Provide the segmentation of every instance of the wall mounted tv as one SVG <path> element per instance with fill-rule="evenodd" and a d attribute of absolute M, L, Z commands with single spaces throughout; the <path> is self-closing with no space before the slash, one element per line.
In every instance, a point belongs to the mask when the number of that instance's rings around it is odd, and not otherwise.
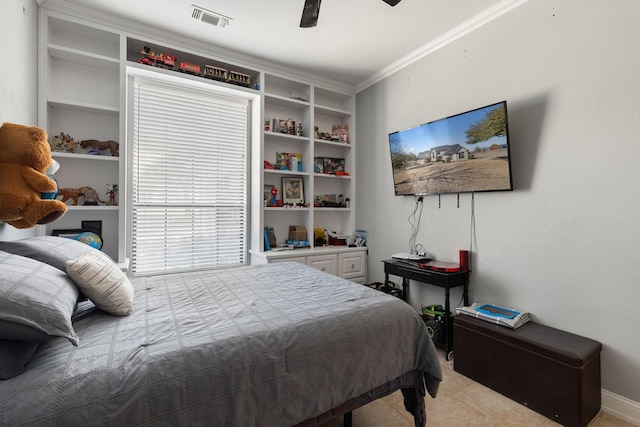
<path fill-rule="evenodd" d="M 497 103 L 393 133 L 388 136 L 390 148 L 395 195 L 419 195 L 513 190 L 512 183 L 508 125 L 506 100 Z"/>

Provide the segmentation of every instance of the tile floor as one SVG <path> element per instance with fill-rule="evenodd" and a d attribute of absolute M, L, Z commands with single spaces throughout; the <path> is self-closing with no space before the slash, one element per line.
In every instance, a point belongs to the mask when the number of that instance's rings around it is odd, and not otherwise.
<path fill-rule="evenodd" d="M 487 426 L 525 427 L 551 427 L 560 425 L 551 420 L 455 372 L 451 364 L 441 354 L 441 363 L 444 378 L 436 399 L 426 397 L 427 427 Z M 353 427 L 410 427 L 414 426 L 412 417 L 404 408 L 400 391 L 353 411 Z M 598 416 L 590 423 L 588 427 L 631 427 L 635 425 L 601 411 Z M 325 424 L 325 427 L 341 427 L 343 424 L 342 417 Z"/>

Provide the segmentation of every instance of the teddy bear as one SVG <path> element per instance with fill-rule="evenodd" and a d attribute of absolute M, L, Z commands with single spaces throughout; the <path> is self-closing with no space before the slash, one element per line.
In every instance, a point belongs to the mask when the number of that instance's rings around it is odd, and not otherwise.
<path fill-rule="evenodd" d="M 0 220 L 17 228 L 31 228 L 38 224 L 46 224 L 57 220 L 63 216 L 67 210 L 66 204 L 50 198 L 43 200 L 43 195 L 57 192 L 57 182 L 46 175 L 53 162 L 50 147 L 46 133 L 43 129 L 5 122 L 0 129 Z"/>

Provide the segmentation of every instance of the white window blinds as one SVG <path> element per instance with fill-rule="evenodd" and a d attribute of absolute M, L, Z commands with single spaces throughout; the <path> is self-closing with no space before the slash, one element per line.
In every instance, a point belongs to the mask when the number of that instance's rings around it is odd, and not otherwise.
<path fill-rule="evenodd" d="M 133 81 L 132 190 L 132 242 L 131 267 L 133 275 L 143 275 L 243 265 L 246 257 L 248 188 L 247 179 L 248 137 L 248 101 L 242 98 L 136 76 Z"/>

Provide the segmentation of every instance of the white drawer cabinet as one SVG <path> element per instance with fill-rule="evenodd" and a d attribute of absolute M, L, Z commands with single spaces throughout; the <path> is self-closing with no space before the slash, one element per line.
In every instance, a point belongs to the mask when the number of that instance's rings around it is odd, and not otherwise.
<path fill-rule="evenodd" d="M 338 262 L 338 258 L 336 254 L 326 254 L 320 255 L 308 256 L 306 264 L 321 271 L 329 273 L 334 275 L 338 275 L 338 270 L 337 266 Z"/>
<path fill-rule="evenodd" d="M 299 262 L 305 264 L 322 271 L 359 283 L 367 283 L 367 247 L 351 247 L 329 246 L 309 249 L 298 249 L 289 251 L 265 252 L 259 251 L 251 252 L 251 264 L 259 264 L 279 262 Z"/>
<path fill-rule="evenodd" d="M 342 253 L 338 254 L 338 276 L 360 283 L 366 283 L 367 279 L 367 275 L 366 260 L 367 262 L 366 252 L 356 252 L 352 253 Z"/>
<path fill-rule="evenodd" d="M 304 264 L 307 264 L 306 257 L 302 256 L 303 257 L 297 256 L 293 256 L 295 257 L 289 257 L 275 258 L 269 261 L 270 263 L 285 262 L 296 262 Z"/>

